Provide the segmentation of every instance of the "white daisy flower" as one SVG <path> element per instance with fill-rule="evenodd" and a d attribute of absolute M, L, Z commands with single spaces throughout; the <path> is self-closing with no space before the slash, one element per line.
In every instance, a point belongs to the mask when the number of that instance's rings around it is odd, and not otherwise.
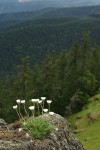
<path fill-rule="evenodd" d="M 48 112 L 48 109 L 43 109 L 43 110 L 45 113 Z"/>
<path fill-rule="evenodd" d="M 49 113 L 51 116 L 54 115 L 54 112 L 49 112 Z"/>
<path fill-rule="evenodd" d="M 12 109 L 17 109 L 18 106 L 16 105 L 12 107 L 14 108 Z"/>
<path fill-rule="evenodd" d="M 41 104 L 42 102 L 42 100 L 39 100 L 38 103 Z"/>
<path fill-rule="evenodd" d="M 50 104 L 51 104 L 52 100 L 47 100 L 47 103 Z"/>
<path fill-rule="evenodd" d="M 24 104 L 25 102 L 25 100 L 21 100 L 21 103 Z"/>
<path fill-rule="evenodd" d="M 41 97 L 41 100 L 45 100 L 47 98 L 45 97 Z"/>
<path fill-rule="evenodd" d="M 36 108 L 34 106 L 30 106 L 29 108 L 30 110 L 34 110 Z"/>
<path fill-rule="evenodd" d="M 16 101 L 19 105 L 21 101 L 22 100 L 18 99 Z"/>
<path fill-rule="evenodd" d="M 35 102 L 35 99 L 31 99 L 31 102 Z"/>

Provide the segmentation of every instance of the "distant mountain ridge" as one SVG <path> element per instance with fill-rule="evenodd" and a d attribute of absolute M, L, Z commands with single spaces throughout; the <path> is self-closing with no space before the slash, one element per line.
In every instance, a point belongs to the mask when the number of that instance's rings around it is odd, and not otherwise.
<path fill-rule="evenodd" d="M 12 13 L 0 14 L 0 29 L 3 28 L 10 27 L 8 26 L 13 25 L 29 20 L 41 19 L 46 18 L 64 18 L 73 17 L 77 17 L 82 18 L 80 17 L 87 18 L 92 18 L 90 17 L 94 18 L 99 19 L 100 13 L 100 5 L 96 6 L 87 6 L 79 7 L 63 8 L 46 8 L 41 10 L 28 12 L 22 12 Z"/>
<path fill-rule="evenodd" d="M 36 0 L 28 2 L 22 2 L 24 3 L 20 2 L 20 3 L 16 0 L 0 0 L 0 14 L 5 13 L 19 12 L 34 11 L 49 7 L 70 7 L 85 6 L 96 5 L 100 5 L 100 1 L 98 0 L 80 0 L 82 1 L 78 0 L 77 1 L 75 0 L 71 1 L 69 0 L 55 0 L 57 1 L 51 0 Z"/>

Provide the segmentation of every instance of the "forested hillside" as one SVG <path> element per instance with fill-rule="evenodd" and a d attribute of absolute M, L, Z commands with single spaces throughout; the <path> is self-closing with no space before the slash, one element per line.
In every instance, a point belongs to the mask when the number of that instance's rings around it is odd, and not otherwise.
<path fill-rule="evenodd" d="M 72 114 L 81 110 L 84 105 L 88 103 L 88 98 L 95 94 L 100 93 L 100 6 L 95 6 L 91 7 L 71 8 L 49 8 L 45 9 L 35 12 L 31 12 L 8 14 L 4 14 L 0 15 L 0 117 L 5 119 L 7 122 L 11 122 L 17 119 L 16 115 L 13 111 L 12 106 L 15 105 L 15 99 L 25 99 L 27 110 L 29 105 L 32 98 L 40 98 L 41 96 L 45 96 L 49 99 L 53 99 L 52 107 L 52 111 L 53 111 L 62 115 L 68 115 Z"/>
<path fill-rule="evenodd" d="M 4 75 L 9 74 L 14 74 L 15 71 L 16 73 L 16 65 L 20 64 L 22 58 L 26 56 L 30 56 L 30 59 L 33 60 L 32 64 L 41 63 L 46 56 L 50 51 L 55 50 L 58 54 L 62 49 L 68 50 L 70 49 L 73 43 L 77 42 L 81 44 L 82 40 L 83 33 L 86 32 L 90 32 L 90 36 L 91 42 L 92 45 L 96 45 L 94 44 L 100 45 L 100 34 L 100 20 L 89 19 L 81 20 L 83 19 L 73 18 L 60 18 L 56 19 L 50 18 L 52 19 L 47 19 L 37 20 L 25 22 L 5 30 L 0 33 L 0 74 L 4 76 Z"/>
<path fill-rule="evenodd" d="M 48 100 L 49 99 L 53 99 L 52 110 L 53 111 L 62 115 L 68 115 L 75 112 L 80 111 L 85 104 L 88 103 L 88 98 L 93 95 L 100 92 L 100 47 L 91 45 L 91 43 L 88 32 L 86 32 L 82 38 L 83 39 L 81 43 L 82 44 L 75 44 L 71 47 L 69 51 L 63 50 L 58 53 L 54 51 L 47 55 L 43 62 L 41 64 L 32 66 L 32 62 L 34 65 L 34 57 L 33 59 L 28 57 L 23 58 L 21 63 L 20 64 L 17 68 L 16 75 L 10 74 L 6 74 L 8 75 L 5 79 L 0 81 L 0 117 L 4 118 L 7 122 L 11 122 L 16 119 L 16 115 L 13 111 L 12 106 L 15 105 L 15 100 L 20 98 L 21 99 L 25 99 L 26 101 L 26 108 L 30 104 L 30 100 L 33 98 L 39 98 L 42 96 L 46 96 Z M 12 63 L 17 60 L 20 55 L 18 55 L 17 59 L 15 56 L 14 58 L 10 57 L 11 54 L 15 55 L 13 54 L 15 53 L 8 54 L 10 53 L 5 53 L 5 57 L 6 56 L 9 55 L 9 57 L 8 62 L 6 60 L 1 60 L 8 64 Z M 42 51 L 41 50 L 41 55 L 37 59 L 39 60 L 41 56 L 42 55 Z"/>

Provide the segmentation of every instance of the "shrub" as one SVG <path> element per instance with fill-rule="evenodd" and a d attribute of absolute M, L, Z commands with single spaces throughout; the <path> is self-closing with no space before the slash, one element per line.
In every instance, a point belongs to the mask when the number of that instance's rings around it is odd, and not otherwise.
<path fill-rule="evenodd" d="M 54 126 L 49 123 L 50 122 L 46 120 L 39 117 L 30 117 L 23 125 L 24 128 L 29 130 L 34 137 L 38 139 L 40 139 L 49 134 L 53 131 L 54 127 Z"/>
<path fill-rule="evenodd" d="M 81 91 L 78 90 L 73 96 L 71 99 L 71 103 L 70 104 L 72 113 L 75 112 L 81 111 L 83 107 L 88 101 L 89 96 L 85 93 Z"/>

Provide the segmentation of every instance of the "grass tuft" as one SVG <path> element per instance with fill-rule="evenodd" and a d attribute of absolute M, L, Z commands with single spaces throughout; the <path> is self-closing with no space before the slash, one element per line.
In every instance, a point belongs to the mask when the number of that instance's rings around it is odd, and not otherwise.
<path fill-rule="evenodd" d="M 28 119 L 25 123 L 25 125 L 23 125 L 24 128 L 29 130 L 33 136 L 34 137 L 37 139 L 41 139 L 48 135 L 54 130 L 54 126 L 49 123 L 50 122 L 46 120 L 38 117 L 32 117 Z"/>

